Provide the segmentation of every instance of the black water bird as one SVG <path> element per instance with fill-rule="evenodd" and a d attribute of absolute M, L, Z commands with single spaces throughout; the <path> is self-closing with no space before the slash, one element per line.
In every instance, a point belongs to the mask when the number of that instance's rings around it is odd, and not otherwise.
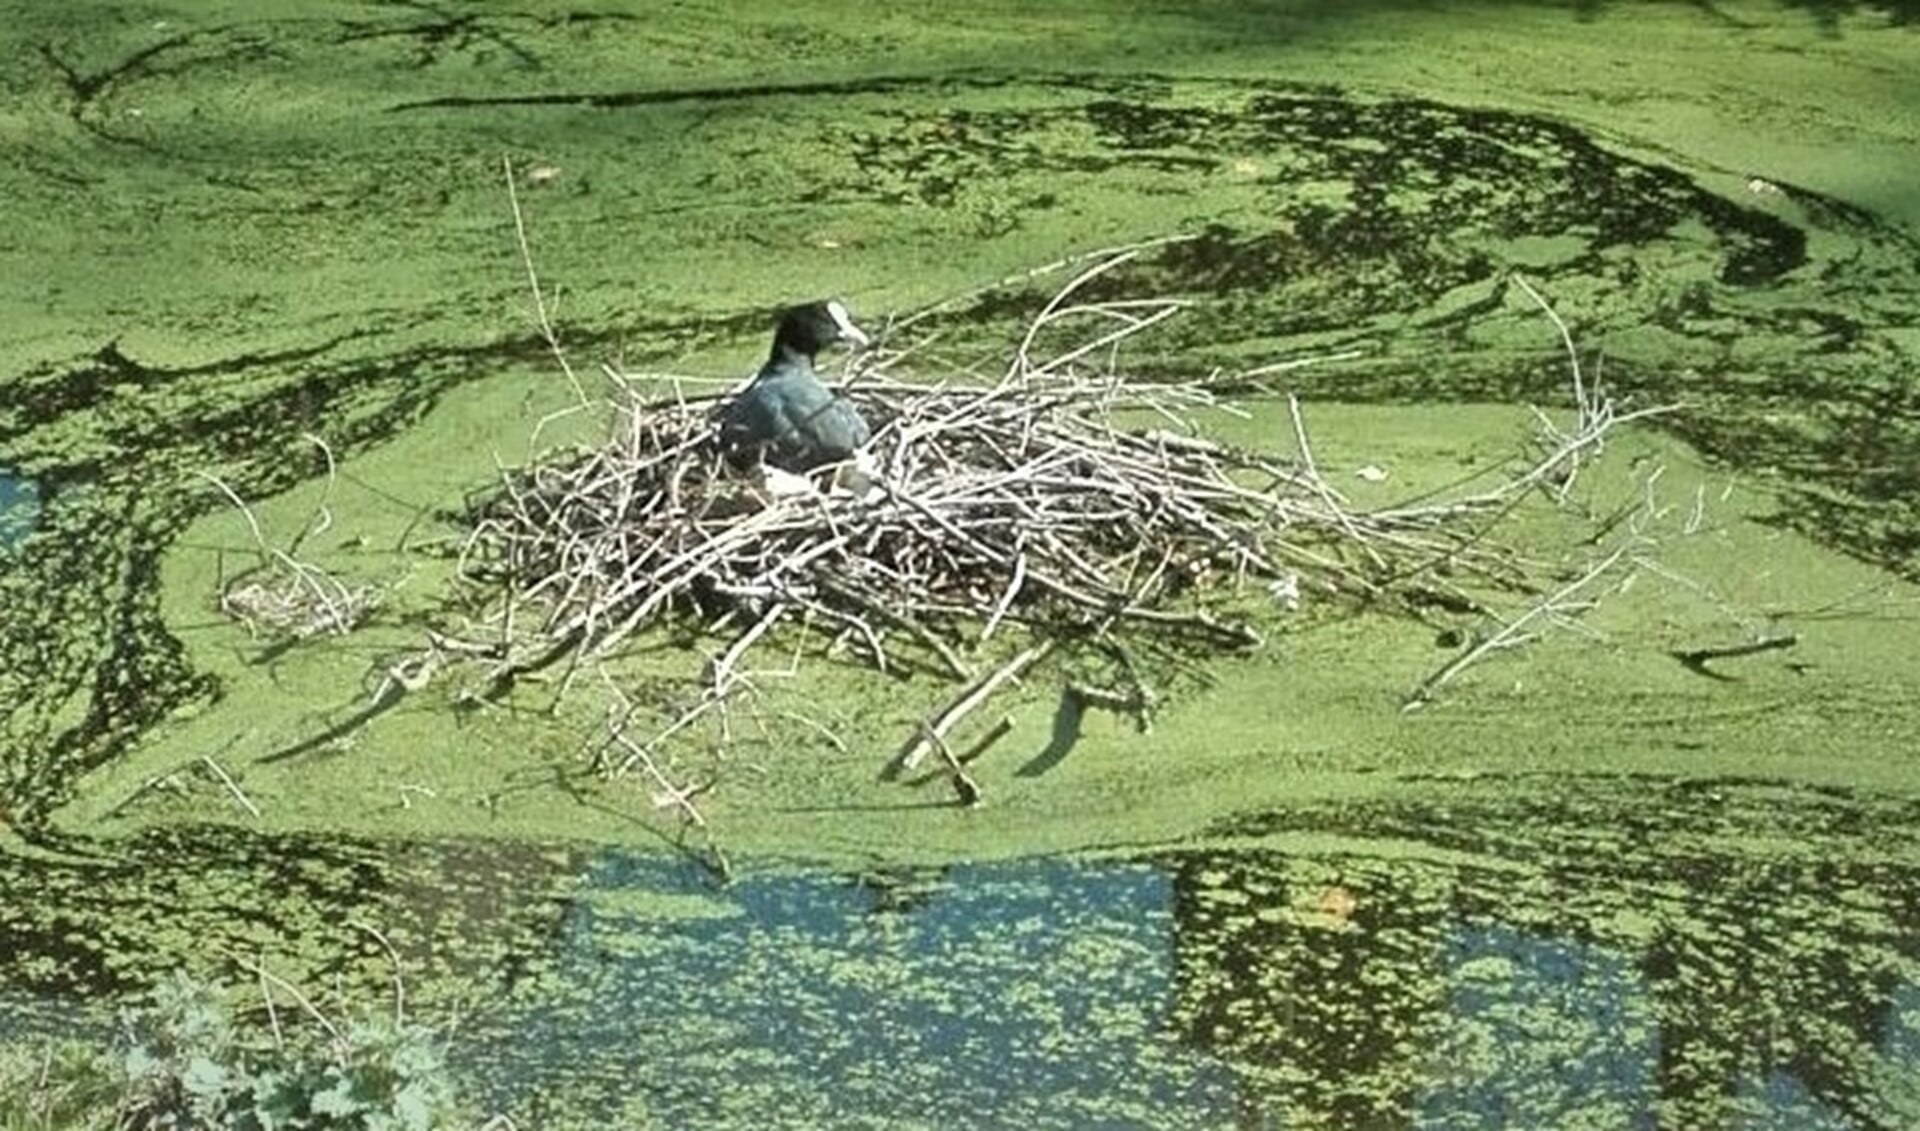
<path fill-rule="evenodd" d="M 836 300 L 824 300 L 786 309 L 778 323 L 770 356 L 751 383 L 727 405 L 721 420 L 721 443 L 735 464 L 763 463 L 789 471 L 799 472 L 851 458 L 870 436 L 869 426 L 853 406 L 824 386 L 815 374 L 814 361 L 820 351 L 836 343 L 864 347 L 870 339 L 852 323 L 845 306 Z"/>

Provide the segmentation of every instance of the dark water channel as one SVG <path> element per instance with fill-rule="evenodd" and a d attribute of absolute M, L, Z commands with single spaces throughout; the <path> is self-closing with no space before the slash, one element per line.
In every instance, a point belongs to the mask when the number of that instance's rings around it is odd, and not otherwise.
<path fill-rule="evenodd" d="M 378 925 L 401 953 L 415 1015 L 454 1021 L 455 1059 L 490 1108 L 538 1124 L 562 1115 L 685 1126 L 751 1121 L 776 1125 L 1900 1128 L 1920 1124 L 1920 868 L 1907 858 L 1920 817 L 1916 804 L 1753 781 L 1694 781 L 1608 776 L 1544 782 L 1432 783 L 1433 802 L 1290 811 L 1216 830 L 1226 844 L 1092 860 L 1018 862 L 876 872 L 749 868 L 729 886 L 672 857 L 530 845 L 320 841 L 201 827 L 146 834 L 113 859 L 82 866 L 5 861 L 7 889 L 43 893 L 0 910 L 0 950 L 18 1027 L 68 1024 L 69 1003 L 135 992 L 153 972 L 181 966 L 239 982 L 230 956 L 252 954 L 281 972 L 380 1007 L 387 960 L 359 924 Z"/>

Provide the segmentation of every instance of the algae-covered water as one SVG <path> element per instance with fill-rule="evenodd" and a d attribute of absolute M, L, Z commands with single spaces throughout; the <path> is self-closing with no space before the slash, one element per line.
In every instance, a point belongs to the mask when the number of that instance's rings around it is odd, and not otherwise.
<path fill-rule="evenodd" d="M 1009 1125 L 1916 1126 L 1915 887 L 1920 721 L 1920 16 L 1909 3 L 1448 3 L 1022 6 L 977 0 L 937 5 L 78 4 L 17 6 L 1 23 L 0 428 L 0 995 L 33 1018 L 124 1000 L 176 966 L 230 979 L 236 953 L 378 997 L 388 969 L 360 922 L 396 940 L 420 1011 L 449 1022 L 493 1109 L 541 1120 Z M 981 286 L 1090 249 L 1173 236 L 1088 292 L 1187 298 L 1184 314 L 1128 349 L 1136 372 L 1191 375 L 1323 358 L 1249 392 L 1234 440 L 1291 450 L 1282 392 L 1302 397 L 1321 464 L 1359 505 L 1383 505 L 1500 465 L 1566 396 L 1560 338 L 1512 278 L 1551 297 L 1597 379 L 1627 406 L 1677 409 L 1618 438 L 1582 481 L 1596 518 L 1642 494 L 1661 515 L 1656 559 L 1573 632 L 1480 667 L 1420 713 L 1399 706 L 1463 628 L 1381 614 L 1302 617 L 1260 653 L 1170 675 L 1153 730 L 1065 711 L 1054 669 L 1004 699 L 1015 730 L 980 770 L 988 804 L 972 812 L 874 780 L 879 763 L 952 689 L 923 678 L 876 684 L 819 662 L 771 680 L 762 713 L 676 767 L 715 783 L 688 858 L 646 790 L 586 773 L 581 721 L 527 700 L 475 709 L 452 687 L 391 700 L 376 688 L 444 608 L 459 506 L 573 397 L 536 326 L 506 188 L 511 174 L 564 347 L 590 381 L 602 360 L 725 380 L 748 368 L 780 303 L 838 293 L 872 324 L 956 294 L 928 361 L 955 367 L 1000 350 L 1053 283 Z M 218 593 L 258 559 L 249 527 L 209 476 L 248 500 L 266 537 L 385 597 L 351 635 L 295 641 L 253 637 L 218 611 Z M 704 663 L 699 642 L 655 648 L 637 669 L 659 681 Z M 1685 655 L 1791 634 L 1794 645 L 1690 665 Z"/>
<path fill-rule="evenodd" d="M 1907 1127 L 1920 1115 L 1920 874 L 1910 845 L 1916 802 L 1760 781 L 1674 782 L 1640 777 L 1559 775 L 1544 806 L 1532 780 L 1431 780 L 1423 802 L 1293 808 L 1237 817 L 1210 830 L 1212 843 L 1078 859 L 754 872 L 722 887 L 687 863 L 627 849 L 493 842 L 394 843 L 192 826 L 150 831 L 122 844 L 113 863 L 9 868 L 98 932 L 29 927 L 45 916 L 6 912 L 12 1028 L 143 978 L 154 965 L 217 970 L 219 949 L 275 954 L 285 972 L 381 998 L 388 958 L 358 924 L 378 923 L 410 972 L 415 1008 L 457 1016 L 455 1062 L 485 1082 L 484 1101 L 538 1126 L 562 1119 L 662 1125 L 1042 1126 Z"/>

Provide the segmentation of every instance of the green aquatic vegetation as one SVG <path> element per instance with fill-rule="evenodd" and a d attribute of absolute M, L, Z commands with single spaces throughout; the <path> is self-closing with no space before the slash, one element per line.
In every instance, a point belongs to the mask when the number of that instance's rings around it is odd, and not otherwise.
<path fill-rule="evenodd" d="M 1900 462 L 1913 271 L 1899 204 L 1871 170 L 1904 166 L 1894 97 L 1871 80 L 1911 62 L 1914 37 L 1850 18 L 1838 47 L 1765 6 L 1734 26 L 1663 7 L 1634 22 L 1517 5 L 1487 28 L 1389 8 L 1087 19 L 1101 8 L 1049 13 L 998 6 L 882 19 L 827 35 L 798 12 L 738 14 L 716 56 L 711 25 L 689 14 L 652 14 L 636 40 L 632 12 L 558 21 L 505 12 L 441 17 L 403 11 L 158 9 L 138 21 L 106 6 L 9 25 L 30 64 L 7 76 L 29 144 L 6 176 L 32 263 L 0 301 L 29 335 L 7 345 L 0 429 L 11 463 L 44 485 L 39 527 L 0 568 L 5 608 L 35 608 L 51 631 L 0 637 L 5 806 L 15 821 L 40 827 L 78 781 L 165 727 L 219 707 L 244 680 L 181 638 L 204 608 L 155 594 L 196 520 L 225 504 L 193 477 L 213 473 L 256 502 L 324 473 L 299 434 L 320 434 L 348 463 L 393 442 L 410 454 L 353 503 L 357 565 L 379 564 L 407 525 L 486 476 L 486 449 L 512 452 L 560 397 L 525 317 L 496 172 L 503 148 L 551 171 L 526 186 L 530 232 L 550 276 L 565 285 L 562 331 L 577 355 L 725 370 L 757 335 L 761 306 L 792 299 L 789 246 L 816 290 L 846 292 L 862 309 L 902 309 L 1065 251 L 1184 228 L 1205 237 L 1116 284 L 1204 298 L 1164 364 L 1253 366 L 1293 352 L 1359 347 L 1368 357 L 1294 376 L 1316 398 L 1533 398 L 1542 381 L 1527 307 L 1499 289 L 1505 268 L 1530 266 L 1623 392 L 1699 406 L 1671 423 L 1720 459 L 1781 478 L 1778 519 L 1896 565 L 1911 541 Z M 1856 105 L 1864 123 L 1834 131 L 1849 160 L 1823 162 L 1769 134 L 1769 113 L 1835 116 Z M 1710 132 L 1638 96 L 1720 59 L 1709 104 L 1725 111 Z M 1616 60 L 1588 91 L 1545 93 L 1527 75 L 1591 54 Z M 251 708 L 246 717 L 329 716 L 307 734 L 329 751 L 365 737 L 312 701 Z M 367 667 L 283 657 L 348 702 Z M 979 330 L 947 343 L 964 356 L 1015 308 L 971 308 Z M 1760 75 L 1723 46 L 1797 46 Z M 402 647 L 400 606 L 359 641 L 373 652 Z M 1726 169 L 1763 169 L 1779 192 L 1760 193 Z M 459 428 L 422 427 L 453 396 Z M 1155 43 L 1154 72 L 1141 74 L 1133 35 Z M 202 748 L 250 741 L 240 723 Z M 553 740 L 529 726 L 501 744 Z M 104 290 L 99 262 L 128 263 Z"/>
<path fill-rule="evenodd" d="M 1424 609 L 1418 617 L 1330 617 L 1315 597 L 1260 655 L 1148 675 L 1159 696 L 1150 735 L 1105 710 L 1063 714 L 1062 681 L 1116 687 L 1126 673 L 1101 663 L 1039 672 L 979 724 L 1011 714 L 1015 728 L 974 768 L 990 804 L 957 814 L 935 786 L 913 791 L 873 780 L 879 766 L 952 689 L 924 676 L 870 683 L 819 657 L 761 678 L 761 694 L 729 727 L 693 731 L 670 769 L 676 780 L 715 784 L 698 801 L 728 853 L 817 857 L 1006 855 L 1119 841 L 1151 844 L 1188 836 L 1224 809 L 1425 788 L 1402 774 L 1441 767 L 1679 768 L 1707 775 L 1745 766 L 1792 777 L 1902 787 L 1899 730 L 1912 629 L 1900 615 L 1912 591 L 1745 515 L 1765 513 L 1769 497 L 1656 437 L 1624 433 L 1583 477 L 1575 510 L 1514 532 L 1523 546 L 1565 546 L 1567 568 L 1587 560 L 1578 540 L 1621 506 L 1643 500 L 1643 474 L 1663 466 L 1654 494 L 1669 511 L 1653 561 L 1674 576 L 1644 572 L 1586 616 L 1587 635 L 1560 634 L 1473 666 L 1427 711 L 1402 714 L 1402 697 L 1493 623 L 1485 613 Z M 209 620 L 220 547 L 245 547 L 249 534 L 236 514 L 209 516 L 169 567 L 169 619 L 188 626 L 193 658 L 227 687 L 226 709 L 178 715 L 133 758 L 92 779 L 65 827 L 129 829 L 186 819 L 254 822 L 217 779 L 194 768 L 209 750 L 258 807 L 264 828 L 538 836 L 553 830 L 604 841 L 672 834 L 676 821 L 630 783 L 596 781 L 578 759 L 606 724 L 586 687 L 558 717 L 525 708 L 549 701 L 554 685 L 536 682 L 495 706 L 461 708 L 462 686 L 448 679 L 369 711 L 386 664 L 420 645 L 420 629 L 405 622 L 368 624 L 349 638 L 277 650 Z M 1525 414 L 1502 408 L 1367 408 L 1306 404 L 1320 465 L 1363 510 L 1508 464 L 1530 427 Z M 702 648 L 722 652 L 730 639 L 661 639 L 619 659 L 619 669 L 667 725 Z M 1667 653 L 1738 643 L 1775 628 L 1799 633 L 1795 648 L 1714 663 L 1723 680 L 1691 672 Z M 405 450 L 349 464 L 337 505 L 405 472 Z M 502 380 L 498 399 L 462 402 L 422 424 L 422 443 L 456 434 L 514 394 Z M 268 529 L 295 529 L 310 516 L 319 485 L 261 505 Z M 1230 442 L 1270 435 L 1282 418 L 1257 412 L 1250 419 L 1208 418 L 1206 428 Z M 390 545 L 413 517 L 396 507 L 373 524 L 341 530 Z M 178 770 L 183 792 L 147 790 L 145 782 Z M 410 588 L 388 613 L 430 611 Z M 1488 607 L 1507 617 L 1531 600 L 1515 593 Z M 1353 474 L 1371 464 L 1388 472 L 1378 484 Z M 835 741 L 793 715 L 831 727 Z"/>
<path fill-rule="evenodd" d="M 0 1061 L 0 1124 L 11 1131 L 38 1128 L 80 1129 L 227 1128 L 238 1130 L 351 1128 L 386 1131 L 430 1131 L 459 1121 L 456 1090 L 436 1033 L 383 1011 L 338 1026 L 324 1016 L 300 1017 L 289 1007 L 290 1023 L 304 1027 L 289 1039 L 278 1014 L 270 1014 L 270 1028 L 240 1029 L 231 995 L 178 974 L 157 983 L 140 1007 L 122 1018 L 123 1035 L 108 1049 L 66 1039 L 40 1049 L 16 1045 Z M 325 1036 L 303 1030 L 316 1022 Z"/>
<path fill-rule="evenodd" d="M 1920 1115 L 1910 1089 L 1887 1084 L 1916 1049 L 1914 857 L 1900 843 L 1916 814 L 1913 802 L 1843 788 L 1805 789 L 1758 779 L 1516 774 L 1429 780 L 1424 798 L 1296 809 L 1232 821 L 1232 835 L 1255 851 L 1195 857 L 1204 927 L 1193 934 L 1257 960 L 1278 985 L 1198 985 L 1195 1002 L 1212 1010 L 1297 992 L 1313 1012 L 1270 1010 L 1278 1025 L 1231 1028 L 1232 1055 L 1260 1063 L 1297 1061 L 1275 1048 L 1365 1049 L 1362 1062 L 1267 1085 L 1276 1104 L 1406 1116 L 1418 1098 L 1405 1077 L 1438 1078 L 1439 1111 L 1481 1110 L 1490 1098 L 1507 1121 L 1533 1126 L 1614 1126 L 1656 1114 L 1663 1125 L 1708 1126 L 1782 1118 L 1864 1127 L 1907 1127 Z M 1294 960 L 1294 948 L 1340 956 L 1367 983 L 1330 992 L 1300 985 L 1313 964 Z M 1290 907 L 1278 926 L 1235 911 L 1215 891 L 1284 892 Z M 1356 1025 L 1369 1034 L 1419 1034 L 1414 1046 L 1342 1039 Z M 1360 994 L 1364 1012 L 1340 1016 L 1314 1001 Z M 1299 847 L 1325 837 L 1348 845 L 1329 858 Z M 1806 1093 L 1799 1100 L 1758 1086 L 1786 1078 Z M 1337 1080 L 1352 1087 L 1345 1099 L 1325 1092 Z"/>
<path fill-rule="evenodd" d="M 466 627 L 443 626 L 428 659 L 456 650 L 474 658 L 481 702 L 540 702 L 557 715 L 568 695 L 604 693 L 609 721 L 591 745 L 593 766 L 610 777 L 643 776 L 657 804 L 704 828 L 697 797 L 719 783 L 719 769 L 697 786 L 662 765 L 691 736 L 712 731 L 757 699 L 770 652 L 791 668 L 831 663 L 849 688 L 918 676 L 955 682 L 953 697 L 910 733 L 881 774 L 912 787 L 946 776 L 966 806 L 982 801 L 981 781 L 965 768 L 1011 729 L 1006 723 L 961 743 L 949 738 L 1004 690 L 1097 654 L 1126 670 L 1122 683 L 1068 675 L 1047 761 L 1066 755 L 1086 706 L 1119 710 L 1146 724 L 1162 684 L 1207 662 L 1259 648 L 1264 631 L 1368 611 L 1387 616 L 1437 606 L 1484 611 L 1497 596 L 1554 590 L 1562 566 L 1537 517 L 1523 555 L 1506 527 L 1553 504 L 1525 505 L 1538 488 L 1563 503 L 1618 430 L 1662 410 L 1623 413 L 1570 362 L 1574 419 L 1563 425 L 1541 411 L 1531 456 L 1485 470 L 1470 487 L 1352 510 L 1316 467 L 1301 406 L 1290 398 L 1261 415 L 1283 420 L 1288 444 L 1223 443 L 1203 433 L 1198 416 L 1252 415 L 1221 396 L 1244 389 L 1238 375 L 1166 384 L 1133 376 L 1124 349 L 1179 313 L 1179 303 L 1142 297 L 1087 304 L 1075 294 L 1165 241 L 1078 261 L 1004 349 L 1003 376 L 989 382 L 910 363 L 948 330 L 939 321 L 906 329 L 849 365 L 847 397 L 877 429 L 862 488 L 798 479 L 782 490 L 726 467 L 711 433 L 717 398 L 620 386 L 603 443 L 513 467 L 469 514 L 462 572 L 483 614 Z M 1651 491 L 1629 491 L 1606 524 L 1570 516 L 1574 540 L 1596 549 L 1575 580 L 1423 682 L 1412 697 L 1423 703 L 1490 652 L 1512 649 L 1542 624 L 1569 620 L 1610 577 L 1654 549 L 1659 516 Z M 710 654 L 676 686 L 636 680 L 618 657 L 678 637 Z M 548 694 L 523 683 L 546 672 L 561 673 Z M 831 739 L 835 732 L 804 713 L 785 712 Z"/>
<path fill-rule="evenodd" d="M 24 908 L 0 928 L 9 957 L 57 951 L 84 977 L 82 954 L 115 921 L 179 915 L 181 933 L 131 932 L 115 967 L 139 979 L 212 950 L 260 947 L 299 978 L 342 979 L 350 999 L 383 1002 L 390 965 L 364 932 L 329 925 L 376 920 L 407 963 L 409 1016 L 459 1019 L 446 1055 L 470 1098 L 525 1125 L 621 1126 L 611 1113 L 641 1111 L 662 1124 L 960 1122 L 985 1111 L 1045 1127 L 1105 1122 L 1202 1127 L 1251 1109 L 1304 1124 L 1476 1120 L 1535 1126 L 1612 1126 L 1657 1116 L 1685 1126 L 1810 1119 L 1824 1109 L 1864 1127 L 1905 1128 L 1920 1114 L 1903 1079 L 1920 1055 L 1920 861 L 1913 849 L 1920 808 L 1879 788 L 1800 785 L 1726 771 L 1567 774 L 1564 769 L 1404 775 L 1404 791 L 1280 798 L 1185 843 L 1083 857 L 827 869 L 743 859 L 730 885 L 658 852 L 484 842 L 356 840 L 336 831 L 274 838 L 223 827 L 169 828 L 127 837 L 129 868 L 84 876 L 92 902 L 69 892 L 65 866 L 43 863 L 8 879 L 53 885 L 61 901 Z M 351 883 L 324 884 L 314 860 L 351 860 Z M 80 924 L 67 943 L 34 923 Z M 39 993 L 109 992 L 81 980 Z M 255 932 L 281 918 L 293 929 L 265 941 Z"/>
<path fill-rule="evenodd" d="M 80 1040 L 55 1040 L 40 1044 L 22 1041 L 0 1045 L 0 1127 L 8 1131 L 120 1131 L 119 1111 L 126 1084 L 118 1063 L 111 1053 Z"/>
<path fill-rule="evenodd" d="M 1136 5 L 1104 0 L 894 6 L 851 23 L 829 2 L 564 11 L 167 1 L 15 6 L 0 34 L 7 266 L 0 283 L 0 818 L 41 842 L 1 861 L 4 988 L 56 1002 L 143 994 L 166 969 L 229 980 L 223 954 L 270 954 L 290 979 L 380 1001 L 388 961 L 351 922 L 379 923 L 408 963 L 422 1018 L 499 1006 L 448 1048 L 523 1126 L 818 1121 L 956 1125 L 1007 1110 L 1028 1122 L 1217 1126 L 1256 1112 L 1297 1124 L 1915 1126 L 1915 1107 L 1914 602 L 1915 543 L 1915 36 L 1901 4 Z M 1604 522 L 1653 467 L 1673 524 L 1649 567 L 1621 574 L 1579 624 L 1473 665 L 1422 712 L 1400 712 L 1404 695 L 1526 603 L 1288 620 L 1268 650 L 1155 681 L 1151 733 L 1083 701 L 1130 688 L 1124 664 L 1100 654 L 1039 671 L 1003 702 L 1013 727 L 973 768 L 990 802 L 972 811 L 873 780 L 875 767 L 950 689 L 922 677 L 862 688 L 823 663 L 765 677 L 767 696 L 678 755 L 736 865 L 732 889 L 701 873 L 625 887 L 588 842 L 669 848 L 674 829 L 643 792 L 574 771 L 594 712 L 552 715 L 455 677 L 407 692 L 423 630 L 444 615 L 463 493 L 525 457 L 537 422 L 570 401 L 527 314 L 497 167 L 513 156 L 563 338 L 590 381 L 600 359 L 726 380 L 761 350 L 765 308 L 820 292 L 896 313 L 1064 254 L 1181 231 L 1201 236 L 1115 277 L 1116 293 L 1180 293 L 1195 310 L 1152 362 L 1161 376 L 1355 350 L 1358 356 L 1247 385 L 1252 416 L 1207 429 L 1270 447 L 1286 426 L 1264 395 L 1302 392 L 1320 460 L 1357 507 L 1378 507 L 1504 461 L 1562 382 L 1554 344 L 1506 278 L 1539 283 L 1616 393 L 1690 409 L 1612 447 L 1577 518 Z M 387 594 L 348 635 L 250 640 L 218 603 L 256 543 L 205 473 L 233 486 L 279 548 L 310 526 L 328 471 L 310 432 L 339 456 L 331 530 L 307 536 L 298 558 Z M 121 1062 L 57 1052 L 71 1089 L 19 1118 L 37 1129 L 111 1116 Z M 676 682 L 722 641 L 685 634 L 620 657 L 637 697 L 670 719 Z M 1016 293 L 962 305 L 943 359 L 966 365 L 1033 304 Z M 1095 846 L 1129 859 L 1083 888 L 1075 865 L 962 865 Z M 1524 543 L 1555 570 L 1584 560 L 1547 521 Z M 838 862 L 846 875 L 770 870 L 768 858 Z"/>

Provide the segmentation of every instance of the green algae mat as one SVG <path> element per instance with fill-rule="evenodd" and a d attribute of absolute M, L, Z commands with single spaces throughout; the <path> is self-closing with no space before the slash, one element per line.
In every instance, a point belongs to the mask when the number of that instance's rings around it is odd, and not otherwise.
<path fill-rule="evenodd" d="M 533 1127 L 580 1121 L 1009 1126 L 1911 1126 L 1920 1121 L 1920 927 L 1915 927 L 1920 655 L 1920 33 L 1910 4 L 1289 4 L 1221 7 L 908 5 L 855 14 L 836 5 L 68 5 L 8 14 L 0 122 L 0 686 L 0 969 L 6 1033 L 137 992 L 171 968 L 233 979 L 235 954 L 378 1001 L 391 970 L 359 922 L 393 939 L 422 1008 L 465 1019 L 456 1041 L 487 1105 Z M 538 423 L 571 399 L 529 302 L 502 166 L 509 162 L 561 339 L 589 381 L 601 362 L 726 380 L 748 371 L 779 304 L 837 293 L 873 323 L 947 298 L 945 362 L 991 358 L 1046 295 L 1045 285 L 980 286 L 1089 249 L 1184 234 L 1098 281 L 1097 297 L 1179 296 L 1190 308 L 1128 350 L 1137 371 L 1181 377 L 1322 357 L 1249 391 L 1235 440 L 1288 450 L 1284 391 L 1301 397 L 1323 467 L 1361 505 L 1386 505 L 1504 461 L 1566 388 L 1559 338 L 1512 281 L 1520 274 L 1553 300 L 1596 378 L 1628 406 L 1681 406 L 1618 437 L 1586 475 L 1599 501 L 1647 489 L 1669 514 L 1656 559 L 1570 631 L 1475 667 L 1421 712 L 1400 704 L 1459 645 L 1457 632 L 1404 617 L 1331 615 L 1278 626 L 1263 652 L 1179 675 L 1147 734 L 1100 711 L 1067 718 L 1054 670 L 1009 695 L 1010 739 L 979 767 L 988 804 L 971 811 L 873 780 L 886 754 L 953 690 L 930 679 L 878 686 L 811 664 L 769 695 L 765 723 L 688 754 L 725 772 L 692 839 L 640 789 L 586 772 L 579 721 L 512 702 L 473 709 L 451 688 L 385 701 L 379 679 L 445 607 L 464 500 L 528 455 Z M 246 498 L 268 536 L 385 595 L 362 626 L 340 638 L 256 639 L 218 610 L 220 588 L 254 560 L 248 527 L 208 475 Z M 666 641 L 643 662 L 660 678 L 704 662 L 703 643 Z M 776 721 L 804 704 L 836 737 Z M 1706 659 L 1749 641 L 1792 637 L 1792 647 Z"/>

